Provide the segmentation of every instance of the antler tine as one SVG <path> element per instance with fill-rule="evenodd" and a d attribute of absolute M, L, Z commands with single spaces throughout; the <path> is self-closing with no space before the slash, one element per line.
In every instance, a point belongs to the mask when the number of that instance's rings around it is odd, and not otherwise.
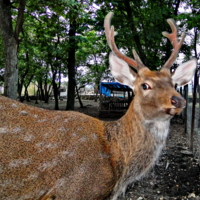
<path fill-rule="evenodd" d="M 124 55 L 119 51 L 115 43 L 115 39 L 114 38 L 115 34 L 114 30 L 114 26 L 111 26 L 110 28 L 110 22 L 113 15 L 113 14 L 111 11 L 110 14 L 109 12 L 105 18 L 104 23 L 104 24 L 106 36 L 108 44 L 111 49 L 117 56 L 123 60 L 128 64 L 137 69 L 138 69 L 138 65 L 136 60 L 135 62 L 135 60 Z M 140 60 L 139 58 L 138 60 Z"/>
<path fill-rule="evenodd" d="M 145 67 L 140 58 L 136 51 L 133 49 L 132 52 L 136 61 L 136 62 L 138 66 L 138 68 L 142 68 Z"/>
<path fill-rule="evenodd" d="M 164 65 L 163 68 L 169 68 L 169 70 L 175 60 L 183 43 L 185 37 L 185 33 L 182 33 L 181 39 L 182 40 L 178 41 L 177 36 L 177 29 L 175 21 L 172 19 L 168 19 L 167 21 L 170 26 L 172 30 L 172 33 L 171 34 L 167 32 L 162 32 L 163 35 L 169 39 L 173 47 L 173 50 L 170 57 Z"/>
<path fill-rule="evenodd" d="M 108 44 L 112 51 L 112 47 L 110 43 L 110 37 L 111 33 L 110 28 L 111 30 L 110 26 L 110 22 L 113 15 L 112 11 L 111 13 L 110 11 L 106 16 L 104 22 L 105 33 Z"/>

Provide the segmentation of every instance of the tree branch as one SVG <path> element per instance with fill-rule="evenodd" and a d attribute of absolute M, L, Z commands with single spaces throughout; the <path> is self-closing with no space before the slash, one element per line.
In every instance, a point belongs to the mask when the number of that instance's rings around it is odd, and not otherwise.
<path fill-rule="evenodd" d="M 20 3 L 18 10 L 18 14 L 17 21 L 15 29 L 14 36 L 16 40 L 17 41 L 18 41 L 19 35 L 22 29 L 23 21 L 24 12 L 26 3 L 26 0 L 21 0 Z"/>

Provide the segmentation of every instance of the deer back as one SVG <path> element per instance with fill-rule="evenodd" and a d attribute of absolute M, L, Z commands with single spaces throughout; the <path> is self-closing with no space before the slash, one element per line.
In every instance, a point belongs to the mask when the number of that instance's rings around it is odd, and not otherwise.
<path fill-rule="evenodd" d="M 51 198 L 60 199 L 104 199 L 110 192 L 114 186 L 115 180 L 113 167 L 110 160 L 111 159 L 109 146 L 106 144 L 106 140 L 103 123 L 97 119 L 75 112 L 50 111 L 25 105 L 7 98 L 0 96 L 0 178 L 0 199 L 46 199 Z"/>

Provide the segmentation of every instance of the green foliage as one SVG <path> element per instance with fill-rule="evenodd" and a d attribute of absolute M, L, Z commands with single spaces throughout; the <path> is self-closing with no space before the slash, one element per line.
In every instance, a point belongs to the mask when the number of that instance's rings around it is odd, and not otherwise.
<path fill-rule="evenodd" d="M 79 76 L 78 80 L 79 84 L 94 83 L 94 84 L 98 85 L 102 79 L 108 79 L 108 75 L 109 74 L 105 73 L 108 68 L 108 63 L 106 62 L 107 54 L 108 53 L 103 53 L 106 49 L 104 38 L 106 36 L 98 34 L 93 30 L 89 32 L 85 33 L 79 41 L 78 45 L 78 49 L 76 53 L 76 58 L 77 66 L 83 66 L 86 68 L 83 70 L 79 70 L 79 67 L 77 70 Z M 84 74 L 84 76 L 79 75 Z"/>
<path fill-rule="evenodd" d="M 188 29 L 190 30 L 195 27 L 199 30 L 200 30 L 200 15 L 199 11 L 200 3 L 198 0 L 187 0 L 187 1 L 183 3 L 181 7 L 183 11 L 178 15 L 177 19 L 185 23 L 186 24 Z"/>
<path fill-rule="evenodd" d="M 168 58 L 172 48 L 171 44 L 161 34 L 162 31 L 171 31 L 169 26 L 166 22 L 166 18 L 173 18 L 180 22 L 180 28 L 187 32 L 191 36 L 191 44 L 184 43 L 182 51 L 186 57 L 190 57 L 195 43 L 200 40 L 195 41 L 193 34 L 186 31 L 193 30 L 194 26 L 198 30 L 200 29 L 199 0 L 187 0 L 179 4 L 179 1 L 169 0 L 159 1 L 161 0 L 137 1 L 121 1 L 117 0 L 111 1 L 89 0 L 91 1 L 71 0 L 33 1 L 27 1 L 24 19 L 23 31 L 20 35 L 19 56 L 19 80 L 25 84 L 32 80 L 48 80 L 50 84 L 54 73 L 56 76 L 56 82 L 59 84 L 62 75 L 67 76 L 67 65 L 69 46 L 69 35 L 70 19 L 75 20 L 77 25 L 75 38 L 76 46 L 76 61 L 77 83 L 81 85 L 90 84 L 94 84 L 98 85 L 101 80 L 112 80 L 109 70 L 108 57 L 110 50 L 106 42 L 103 24 L 104 18 L 108 12 L 113 11 L 114 15 L 112 22 L 118 34 L 116 37 L 116 43 L 118 47 L 129 56 L 132 57 L 132 49 L 135 48 L 145 65 L 153 69 L 157 69 L 162 66 Z M 4 65 L 2 43 L 1 37 L 0 40 L 0 77 L 3 72 L 2 67 Z M 17 9 L 19 2 L 15 1 L 13 4 L 12 16 L 13 20 L 14 27 L 17 14 Z"/>
<path fill-rule="evenodd" d="M 166 0 L 164 1 L 157 0 L 141 1 L 121 1 L 115 0 L 115 2 L 105 1 L 97 12 L 99 16 L 103 16 L 110 11 L 114 11 L 114 18 L 112 19 L 112 23 L 118 33 L 116 40 L 117 46 L 125 51 L 127 55 L 131 57 L 133 48 L 137 51 L 144 64 L 150 68 L 155 70 L 162 66 L 166 61 L 171 53 L 172 47 L 169 41 L 162 36 L 161 32 L 166 31 L 171 32 L 169 25 L 166 23 L 166 19 L 170 18 L 174 18 L 175 20 L 179 20 L 188 26 L 183 25 L 186 29 L 190 29 L 194 27 L 199 27 L 199 0 L 192 0 L 184 1 L 181 5 L 179 1 Z M 180 49 L 185 53 L 191 51 L 190 44 L 185 44 L 184 49 Z M 191 9 L 187 14 L 185 13 L 181 14 L 182 9 L 180 8 L 184 6 Z M 95 2 L 101 5 L 101 2 L 98 0 Z M 180 18 L 182 14 L 184 17 Z"/>

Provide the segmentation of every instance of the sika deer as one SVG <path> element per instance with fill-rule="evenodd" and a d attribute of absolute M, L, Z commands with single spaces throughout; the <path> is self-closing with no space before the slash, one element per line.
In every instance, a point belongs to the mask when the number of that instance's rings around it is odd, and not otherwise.
<path fill-rule="evenodd" d="M 112 51 L 109 58 L 112 72 L 114 77 L 120 82 L 129 86 L 134 90 L 135 96 L 129 107 L 127 113 L 119 120 L 112 122 L 104 122 L 77 112 L 68 112 L 50 111 L 28 106 L 4 97 L 0 97 L 0 183 L 0 199 L 5 200 L 24 200 L 28 199 L 41 200 L 53 199 L 62 200 L 87 200 L 116 199 L 124 192 L 129 184 L 143 176 L 153 166 L 163 147 L 168 134 L 170 119 L 175 115 L 180 113 L 185 105 L 185 101 L 180 94 L 175 91 L 174 84 L 182 85 L 187 83 L 192 78 L 196 68 L 196 60 L 193 59 L 179 67 L 171 77 L 169 69 L 175 59 L 178 52 L 183 41 L 183 36 L 180 42 L 177 41 L 177 31 L 173 20 L 167 20 L 173 30 L 172 34 L 164 33 L 165 36 L 169 38 L 173 45 L 174 49 L 171 56 L 160 72 L 150 70 L 142 64 L 138 55 L 133 51 L 136 60 L 134 60 L 121 54 L 115 45 L 114 38 L 114 28 L 110 26 L 110 19 L 113 13 L 109 13 L 105 19 L 105 28 L 107 40 Z M 137 74 L 129 68 L 128 64 L 134 67 L 137 71 Z"/>

